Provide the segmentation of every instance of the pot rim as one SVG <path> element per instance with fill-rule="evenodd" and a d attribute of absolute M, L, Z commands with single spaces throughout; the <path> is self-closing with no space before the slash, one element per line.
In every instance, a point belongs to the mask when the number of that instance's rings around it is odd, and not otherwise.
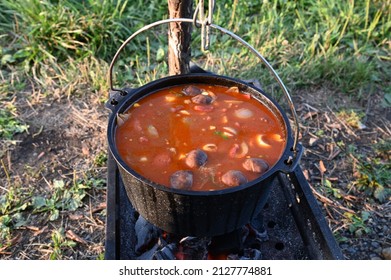
<path fill-rule="evenodd" d="M 117 163 L 121 168 L 139 180 L 145 183 L 150 187 L 163 191 L 180 195 L 202 196 L 221 195 L 240 191 L 256 185 L 261 182 L 272 176 L 278 172 L 284 172 L 289 166 L 285 163 L 292 154 L 293 141 L 291 127 L 288 118 L 286 114 L 279 104 L 271 97 L 258 88 L 250 84 L 238 79 L 230 77 L 208 73 L 190 73 L 185 74 L 161 78 L 146 84 L 136 89 L 132 89 L 131 93 L 125 96 L 121 96 L 121 100 L 115 105 L 109 107 L 112 111 L 109 118 L 107 130 L 107 134 L 109 150 Z M 259 177 L 244 184 L 234 187 L 230 187 L 219 190 L 201 191 L 196 191 L 171 188 L 150 180 L 137 172 L 127 165 L 119 154 L 117 150 L 115 142 L 116 119 L 117 113 L 126 111 L 130 106 L 146 96 L 155 92 L 161 89 L 180 84 L 193 84 L 202 83 L 202 81 L 188 81 L 184 82 L 184 79 L 201 79 L 206 77 L 216 79 L 218 85 L 220 85 L 219 80 L 223 80 L 238 84 L 250 88 L 263 96 L 273 105 L 280 115 L 278 118 L 283 120 L 282 126 L 284 126 L 286 135 L 286 145 L 279 158 L 271 168 Z M 145 91 L 152 87 L 155 87 L 163 83 L 163 86 L 159 89 L 154 88 L 149 92 L 144 93 L 142 96 L 127 104 L 127 101 L 138 93 Z M 177 81 L 180 83 L 164 84 L 168 82 Z M 207 84 L 209 82 L 203 82 Z"/>

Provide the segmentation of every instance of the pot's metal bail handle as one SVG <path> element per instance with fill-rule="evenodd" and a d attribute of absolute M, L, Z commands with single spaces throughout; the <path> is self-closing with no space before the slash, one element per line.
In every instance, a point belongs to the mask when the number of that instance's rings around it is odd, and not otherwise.
<path fill-rule="evenodd" d="M 117 51 L 113 58 L 109 68 L 109 75 L 108 79 L 111 92 L 118 92 L 123 94 L 127 94 L 123 90 L 114 88 L 113 85 L 113 67 L 117 60 L 119 55 L 126 45 L 138 35 L 143 32 L 152 28 L 159 25 L 174 22 L 183 22 L 194 23 L 202 26 L 202 24 L 207 25 L 207 26 L 218 30 L 223 33 L 228 35 L 239 42 L 244 46 L 250 50 L 266 67 L 272 75 L 279 85 L 283 92 L 287 100 L 294 120 L 295 128 L 294 140 L 292 150 L 293 156 L 289 156 L 286 162 L 286 164 L 290 166 L 294 166 L 298 163 L 301 153 L 302 148 L 298 150 L 299 127 L 299 123 L 297 114 L 291 97 L 287 89 L 282 81 L 276 72 L 266 59 L 253 47 L 248 43 L 240 37 L 234 33 L 224 28 L 214 24 L 210 22 L 200 22 L 199 20 L 186 18 L 174 18 L 157 21 L 145 26 L 138 30 L 134 33 L 126 40 L 124 42 Z M 211 16 L 211 11 L 209 11 Z"/>
<path fill-rule="evenodd" d="M 296 149 L 295 152 L 291 151 L 293 152 L 293 156 L 291 155 L 289 155 L 287 159 L 284 161 L 284 165 L 286 167 L 281 169 L 282 172 L 287 174 L 293 172 L 297 167 L 302 156 L 304 148 L 303 147 L 300 143 L 297 143 Z"/>
<path fill-rule="evenodd" d="M 127 95 L 128 94 L 130 94 L 135 90 L 130 88 L 124 88 L 126 89 L 116 90 L 110 90 L 109 93 L 109 98 L 107 102 L 105 103 L 105 107 L 111 111 L 112 112 L 113 112 L 117 105 L 121 103 Z"/>
<path fill-rule="evenodd" d="M 279 85 L 285 96 L 287 100 L 294 120 L 295 128 L 294 140 L 292 150 L 295 158 L 297 158 L 298 152 L 297 148 L 298 144 L 299 132 L 299 123 L 297 113 L 295 108 L 291 97 L 286 87 L 276 72 L 266 59 L 253 47 L 248 43 L 240 37 L 232 32 L 221 27 L 213 24 L 210 26 L 217 29 L 223 33 L 228 35 L 235 39 L 250 50 L 256 56 L 257 56 L 266 67 L 272 75 Z M 293 158 L 289 157 L 286 163 L 289 165 L 294 165 Z M 298 162 L 298 160 L 295 161 Z"/>

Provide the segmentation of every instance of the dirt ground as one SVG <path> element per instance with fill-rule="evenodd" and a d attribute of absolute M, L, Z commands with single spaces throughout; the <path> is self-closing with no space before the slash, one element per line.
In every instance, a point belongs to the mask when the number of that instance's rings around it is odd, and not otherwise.
<path fill-rule="evenodd" d="M 349 151 L 350 145 L 354 145 L 357 153 L 364 159 L 373 156 L 373 145 L 391 137 L 390 125 L 391 117 L 390 109 L 381 107 L 381 96 L 374 93 L 359 102 L 326 88 L 314 88 L 294 93 L 293 97 L 300 119 L 300 141 L 306 149 L 300 164 L 346 259 L 384 259 L 384 250 L 391 247 L 391 202 L 389 196 L 383 204 L 372 198 L 353 184 L 357 178 L 357 161 L 361 160 Z M 28 190 L 32 196 L 53 193 L 53 180 L 62 180 L 70 184 L 76 180 L 106 179 L 106 166 L 97 160 L 107 154 L 106 135 L 106 125 L 108 112 L 98 98 L 92 99 L 82 96 L 77 96 L 58 98 L 53 97 L 51 101 L 36 99 L 26 100 L 22 95 L 16 97 L 15 104 L 22 120 L 30 126 L 28 132 L 18 135 L 18 142 L 14 145 L 10 145 L 2 159 L 7 171 L 1 168 L 0 175 L 0 185 L 7 189 L 12 184 Z M 74 211 L 62 210 L 57 220 L 50 221 L 47 213 L 37 213 L 28 208 L 22 213 L 28 221 L 11 232 L 11 239 L 6 246 L 0 248 L 0 259 L 48 259 L 56 249 L 62 259 L 101 259 L 104 253 L 105 231 L 105 208 L 106 190 L 104 184 L 97 187 L 91 187 L 83 201 L 83 205 Z M 354 127 L 345 120 L 336 115 L 343 108 L 351 108 L 365 113 L 360 127 Z M 345 213 L 360 214 L 364 211 L 369 213 L 369 218 L 365 221 L 364 232 L 359 232 L 349 229 L 351 222 Z M 64 242 L 59 245 L 54 242 L 53 233 L 61 229 L 65 240 L 71 240 L 77 244 L 69 246 Z M 389 161 L 390 151 L 383 156 L 385 162 Z M 324 182 L 332 183 L 327 189 Z"/>

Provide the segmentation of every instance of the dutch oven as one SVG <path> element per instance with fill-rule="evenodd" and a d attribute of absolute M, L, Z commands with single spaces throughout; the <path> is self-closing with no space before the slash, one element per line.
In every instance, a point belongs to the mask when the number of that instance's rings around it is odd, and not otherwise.
<path fill-rule="evenodd" d="M 301 147 L 292 136 L 291 128 L 286 114 L 277 102 L 260 89 L 248 83 L 234 78 L 207 73 L 192 73 L 183 75 L 171 76 L 156 80 L 138 88 L 118 90 L 112 88 L 112 65 L 110 69 L 110 85 L 112 90 L 110 99 L 107 103 L 107 107 L 112 111 L 109 118 L 107 134 L 109 150 L 116 162 L 129 199 L 136 211 L 151 223 L 165 231 L 183 236 L 215 236 L 230 233 L 248 223 L 259 214 L 267 200 L 275 178 L 279 172 L 289 173 L 298 163 L 301 152 Z M 123 113 L 135 103 L 141 99 L 162 89 L 173 86 L 191 84 L 206 84 L 230 87 L 238 87 L 240 91 L 249 94 L 267 107 L 276 117 L 280 122 L 285 132 L 285 141 L 286 145 L 278 161 L 265 173 L 256 179 L 240 186 L 220 190 L 206 191 L 193 191 L 170 188 L 153 182 L 142 176 L 128 166 L 119 154 L 116 144 L 117 115 Z M 116 60 L 117 54 L 112 64 Z"/>

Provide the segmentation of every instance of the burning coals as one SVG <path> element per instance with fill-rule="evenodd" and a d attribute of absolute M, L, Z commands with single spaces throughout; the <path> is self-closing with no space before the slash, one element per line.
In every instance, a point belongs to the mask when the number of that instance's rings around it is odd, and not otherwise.
<path fill-rule="evenodd" d="M 261 243 L 268 239 L 266 231 L 259 231 L 249 224 L 231 233 L 225 235 L 214 237 L 194 237 L 190 236 L 182 237 L 169 233 L 165 232 L 148 222 L 140 215 L 135 225 L 135 229 L 137 240 L 135 250 L 138 255 L 137 259 L 142 260 L 197 260 L 218 259 L 222 260 L 226 259 L 237 260 L 258 260 L 263 258 L 260 250 Z"/>

